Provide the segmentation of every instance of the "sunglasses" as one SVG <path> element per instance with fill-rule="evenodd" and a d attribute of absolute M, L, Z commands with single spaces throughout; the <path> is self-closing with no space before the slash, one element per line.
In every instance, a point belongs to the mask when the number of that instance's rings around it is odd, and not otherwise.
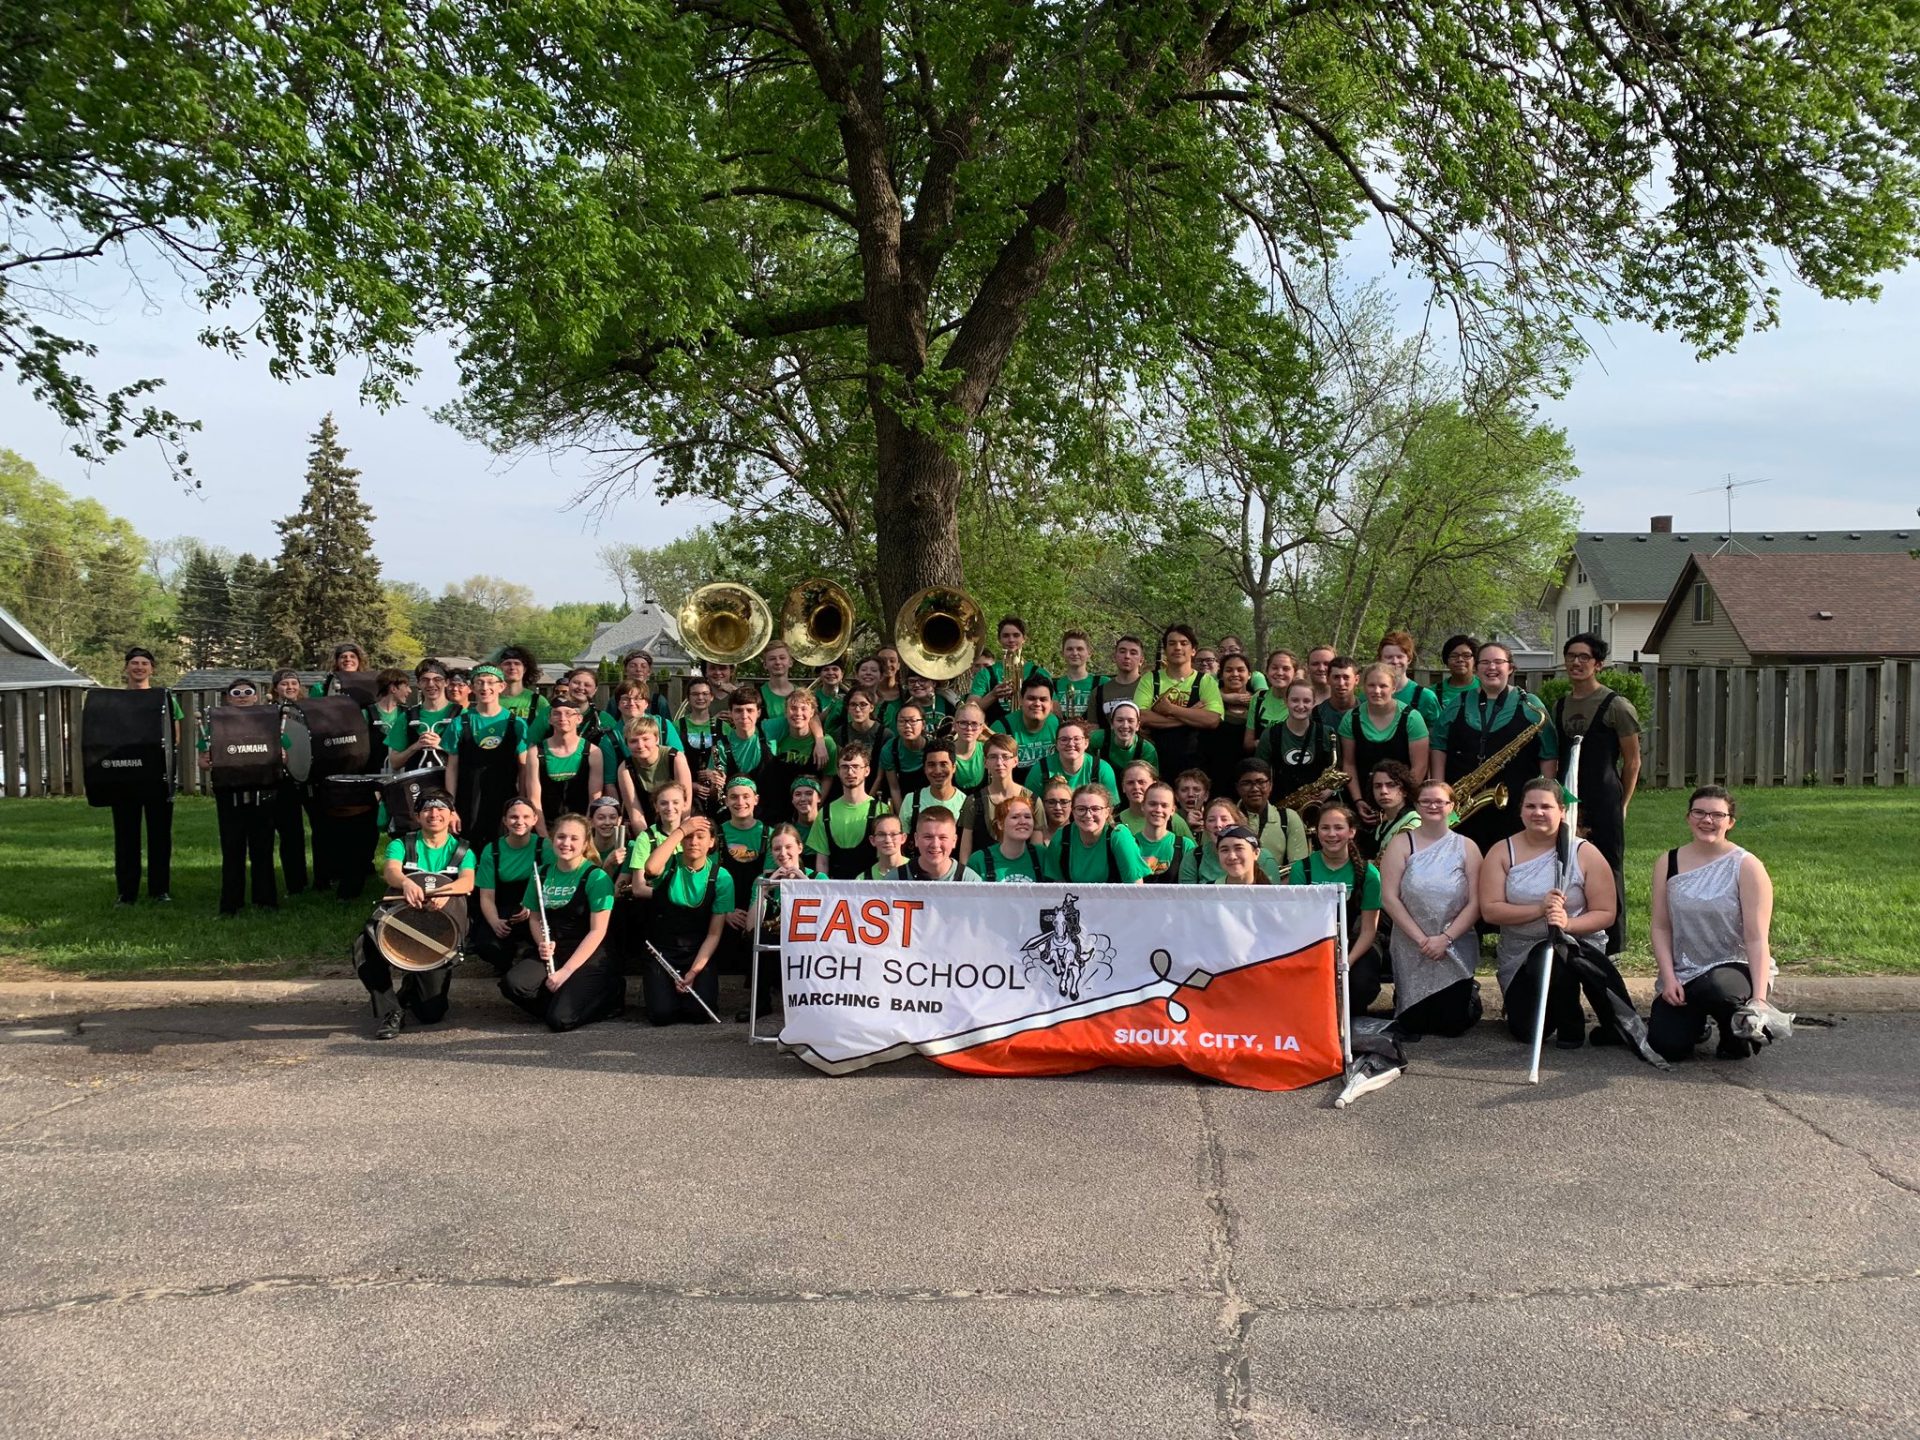
<path fill-rule="evenodd" d="M 227 693 L 230 697 L 256 697 L 259 692 L 253 685 L 235 685 L 230 687 Z"/>

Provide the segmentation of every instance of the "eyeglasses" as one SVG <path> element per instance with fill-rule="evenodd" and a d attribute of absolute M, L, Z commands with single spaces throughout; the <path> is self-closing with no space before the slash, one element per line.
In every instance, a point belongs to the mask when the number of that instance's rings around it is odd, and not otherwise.
<path fill-rule="evenodd" d="M 972 721 L 956 720 L 951 725 L 956 730 L 978 730 L 983 728 L 981 721 Z"/>
<path fill-rule="evenodd" d="M 1108 807 L 1102 806 L 1073 806 L 1071 813 L 1078 817 L 1093 817 L 1105 815 Z"/>
<path fill-rule="evenodd" d="M 1578 662 L 1593 663 L 1597 657 L 1590 652 L 1567 652 L 1564 657 L 1565 661 L 1569 664 Z"/>
<path fill-rule="evenodd" d="M 1470 661 L 1474 658 L 1471 650 L 1462 648 L 1453 652 L 1445 657 L 1449 661 L 1462 659 Z"/>
<path fill-rule="evenodd" d="M 1690 819 L 1724 822 L 1731 821 L 1733 817 L 1729 812 L 1718 812 L 1692 808 L 1687 812 Z"/>

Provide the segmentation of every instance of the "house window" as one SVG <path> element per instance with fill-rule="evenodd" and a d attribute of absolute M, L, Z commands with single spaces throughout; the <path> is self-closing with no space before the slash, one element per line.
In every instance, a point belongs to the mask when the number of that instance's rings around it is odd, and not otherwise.
<path fill-rule="evenodd" d="M 1711 623 L 1713 617 L 1712 591 L 1706 582 L 1697 582 L 1692 590 L 1693 608 L 1693 622 L 1697 624 Z"/>
<path fill-rule="evenodd" d="M 1577 606 L 1569 609 L 1566 615 L 1566 629 L 1564 634 L 1561 638 L 1563 643 L 1580 631 L 1580 611 Z"/>
<path fill-rule="evenodd" d="M 1587 583 L 1587 573 L 1583 567 L 1576 563 L 1576 583 L 1581 584 Z"/>

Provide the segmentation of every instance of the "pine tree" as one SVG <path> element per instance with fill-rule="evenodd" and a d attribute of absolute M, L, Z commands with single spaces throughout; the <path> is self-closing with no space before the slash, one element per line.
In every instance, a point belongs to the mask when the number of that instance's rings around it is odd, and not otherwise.
<path fill-rule="evenodd" d="M 329 660 L 331 646 L 346 639 L 377 650 L 387 632 L 385 599 L 370 530 L 373 513 L 360 497 L 356 481 L 359 471 L 348 467 L 332 414 L 326 415 L 314 437 L 307 474 L 307 488 L 299 510 L 276 524 L 283 540 L 274 571 L 267 607 L 273 638 L 288 663 L 318 665 Z"/>
<path fill-rule="evenodd" d="M 229 663 L 242 668 L 264 668 L 274 665 L 278 651 L 270 627 L 269 604 L 272 592 L 273 570 L 269 563 L 246 552 L 235 560 L 229 581 L 231 658 Z"/>
<path fill-rule="evenodd" d="M 214 555 L 196 545 L 182 565 L 177 582 L 179 591 L 178 626 L 188 667 L 197 669 L 234 663 L 233 618 L 229 574 Z"/>

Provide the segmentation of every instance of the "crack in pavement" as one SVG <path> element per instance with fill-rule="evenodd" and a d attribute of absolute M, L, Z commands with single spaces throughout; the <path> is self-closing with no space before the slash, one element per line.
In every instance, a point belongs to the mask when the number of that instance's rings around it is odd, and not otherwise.
<path fill-rule="evenodd" d="M 151 1286 L 95 1293 L 0 1309 L 0 1321 L 169 1302 L 299 1293 L 348 1293 L 383 1290 L 451 1290 L 568 1291 L 639 1298 L 753 1305 L 915 1304 L 968 1305 L 1029 1301 L 1110 1302 L 1175 1299 L 1220 1301 L 1221 1370 L 1218 1391 L 1223 1426 L 1240 1427 L 1252 1411 L 1251 1373 L 1245 1345 L 1254 1319 L 1263 1316 L 1388 1314 L 1554 1299 L 1586 1299 L 1753 1290 L 1786 1290 L 1837 1285 L 1920 1280 L 1920 1267 L 1783 1275 L 1729 1275 L 1686 1281 L 1642 1282 L 1351 1301 L 1323 1300 L 1259 1303 L 1239 1292 L 1232 1249 L 1235 1226 L 1227 1205 L 1208 1201 L 1222 1246 L 1211 1258 L 1228 1286 L 1074 1286 L 975 1288 L 914 1287 L 819 1290 L 678 1285 L 582 1276 L 456 1276 L 393 1272 L 338 1275 L 268 1275 L 193 1286 Z"/>
<path fill-rule="evenodd" d="M 87 1093 L 77 1095 L 0 1127 L 0 1136 L 11 1136 L 17 1131 L 30 1124 L 62 1111 L 113 1092 L 131 1087 L 139 1082 L 139 1077 L 130 1077 L 124 1080 L 109 1082 L 101 1082 L 89 1088 Z"/>
<path fill-rule="evenodd" d="M 1210 1219 L 1206 1264 L 1209 1293 L 1221 1301 L 1216 1321 L 1217 1378 L 1216 1383 L 1216 1410 L 1224 1440 L 1233 1440 L 1244 1431 L 1253 1397 L 1252 1371 L 1247 1341 L 1258 1310 L 1240 1291 L 1237 1270 L 1238 1223 L 1225 1192 L 1225 1152 L 1219 1129 L 1204 1087 L 1192 1089 L 1198 1111 L 1202 1143 L 1197 1163 L 1200 1191 Z"/>
<path fill-rule="evenodd" d="M 1860 1160 L 1875 1176 L 1910 1196 L 1920 1197 L 1920 1187 L 1887 1168 L 1865 1149 L 1847 1141 L 1790 1105 L 1771 1091 L 1761 1086 L 1750 1084 L 1722 1071 L 1716 1073 L 1716 1078 L 1733 1087 L 1757 1096 L 1771 1106 L 1797 1121 L 1822 1139 Z"/>
<path fill-rule="evenodd" d="M 829 1290 L 793 1290 L 674 1285 L 583 1276 L 441 1276 L 397 1272 L 384 1274 L 316 1275 L 270 1275 L 195 1286 L 156 1286 L 90 1294 L 0 1310 L 0 1321 L 161 1302 L 310 1292 L 341 1293 L 381 1290 L 454 1290 L 567 1291 L 664 1300 L 702 1300 L 725 1304 L 792 1305 L 883 1303 L 968 1304 L 1041 1300 L 1085 1301 L 1210 1298 L 1213 1292 L 1186 1287 L 1112 1286 L 957 1289 L 918 1287 Z"/>

